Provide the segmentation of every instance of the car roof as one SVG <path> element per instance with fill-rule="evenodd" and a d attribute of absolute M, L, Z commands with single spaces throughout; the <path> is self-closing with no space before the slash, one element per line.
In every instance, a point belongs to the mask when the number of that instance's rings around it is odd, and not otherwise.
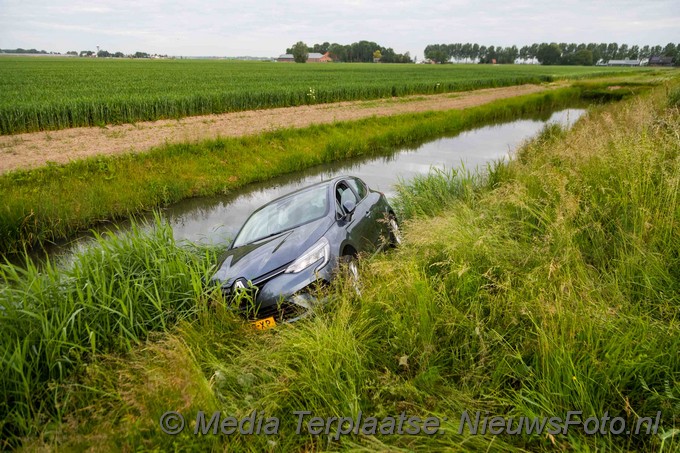
<path fill-rule="evenodd" d="M 257 208 L 254 212 L 258 211 L 262 208 L 270 204 L 280 200 L 294 194 L 319 186 L 327 185 L 328 186 L 335 185 L 338 181 L 357 177 L 349 175 L 341 175 L 333 178 L 308 185 L 287 193 L 281 196 L 276 198 L 269 201 Z"/>

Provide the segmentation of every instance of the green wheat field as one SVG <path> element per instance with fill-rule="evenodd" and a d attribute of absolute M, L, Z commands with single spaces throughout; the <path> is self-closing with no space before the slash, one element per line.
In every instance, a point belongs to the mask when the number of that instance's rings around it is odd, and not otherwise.
<path fill-rule="evenodd" d="M 265 108 L 421 94 L 429 94 L 587 77 L 647 71 L 639 68 L 575 67 L 554 67 L 523 65 L 406 65 L 352 64 L 290 64 L 270 62 L 240 62 L 221 60 L 118 60 L 104 59 L 1 57 L 0 62 L 0 134 L 5 134 L 153 120 Z"/>

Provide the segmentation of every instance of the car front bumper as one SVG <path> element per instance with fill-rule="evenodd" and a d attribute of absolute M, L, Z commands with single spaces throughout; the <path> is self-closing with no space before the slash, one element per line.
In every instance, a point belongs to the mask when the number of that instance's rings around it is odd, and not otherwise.
<path fill-rule="evenodd" d="M 278 322 L 291 322 L 299 319 L 308 316 L 321 301 L 313 295 L 317 286 L 327 284 L 332 280 L 334 270 L 337 265 L 337 259 L 331 259 L 319 269 L 316 264 L 297 273 L 291 273 L 279 272 L 263 280 L 254 279 L 252 287 L 248 288 L 249 297 L 237 297 L 227 289 L 223 291 L 226 300 L 234 301 L 233 307 L 248 319 L 254 320 L 272 317 Z"/>

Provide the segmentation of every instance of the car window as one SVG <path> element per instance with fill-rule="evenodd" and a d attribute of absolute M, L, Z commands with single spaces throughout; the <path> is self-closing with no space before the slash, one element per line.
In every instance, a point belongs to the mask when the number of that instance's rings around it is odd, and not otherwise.
<path fill-rule="evenodd" d="M 241 229 L 232 246 L 237 247 L 294 228 L 322 217 L 326 215 L 328 206 L 327 185 L 313 187 L 309 189 L 297 192 L 268 204 L 258 210 L 250 216 Z"/>
<path fill-rule="evenodd" d="M 365 197 L 367 193 L 367 189 L 365 184 L 360 180 L 356 178 L 351 178 L 347 180 L 349 184 L 354 190 L 358 196 L 360 201 L 361 200 Z"/>
<path fill-rule="evenodd" d="M 356 204 L 358 201 L 356 196 L 352 189 L 348 185 L 347 181 L 340 181 L 336 186 L 335 195 L 336 193 L 336 201 L 340 208 L 340 212 L 344 214 L 343 204 L 347 201 L 351 201 Z"/>

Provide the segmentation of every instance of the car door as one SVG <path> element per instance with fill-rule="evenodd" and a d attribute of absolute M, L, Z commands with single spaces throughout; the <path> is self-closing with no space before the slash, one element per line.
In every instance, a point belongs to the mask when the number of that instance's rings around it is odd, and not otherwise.
<path fill-rule="evenodd" d="M 336 207 L 338 210 L 339 221 L 346 231 L 348 241 L 359 251 L 369 251 L 374 249 L 379 237 L 380 232 L 376 225 L 371 208 L 370 202 L 367 198 L 367 190 L 362 191 L 357 182 L 352 179 L 344 179 L 337 182 L 334 192 L 336 196 Z M 355 209 L 349 217 L 343 206 L 346 201 L 352 201 L 355 205 Z"/>

